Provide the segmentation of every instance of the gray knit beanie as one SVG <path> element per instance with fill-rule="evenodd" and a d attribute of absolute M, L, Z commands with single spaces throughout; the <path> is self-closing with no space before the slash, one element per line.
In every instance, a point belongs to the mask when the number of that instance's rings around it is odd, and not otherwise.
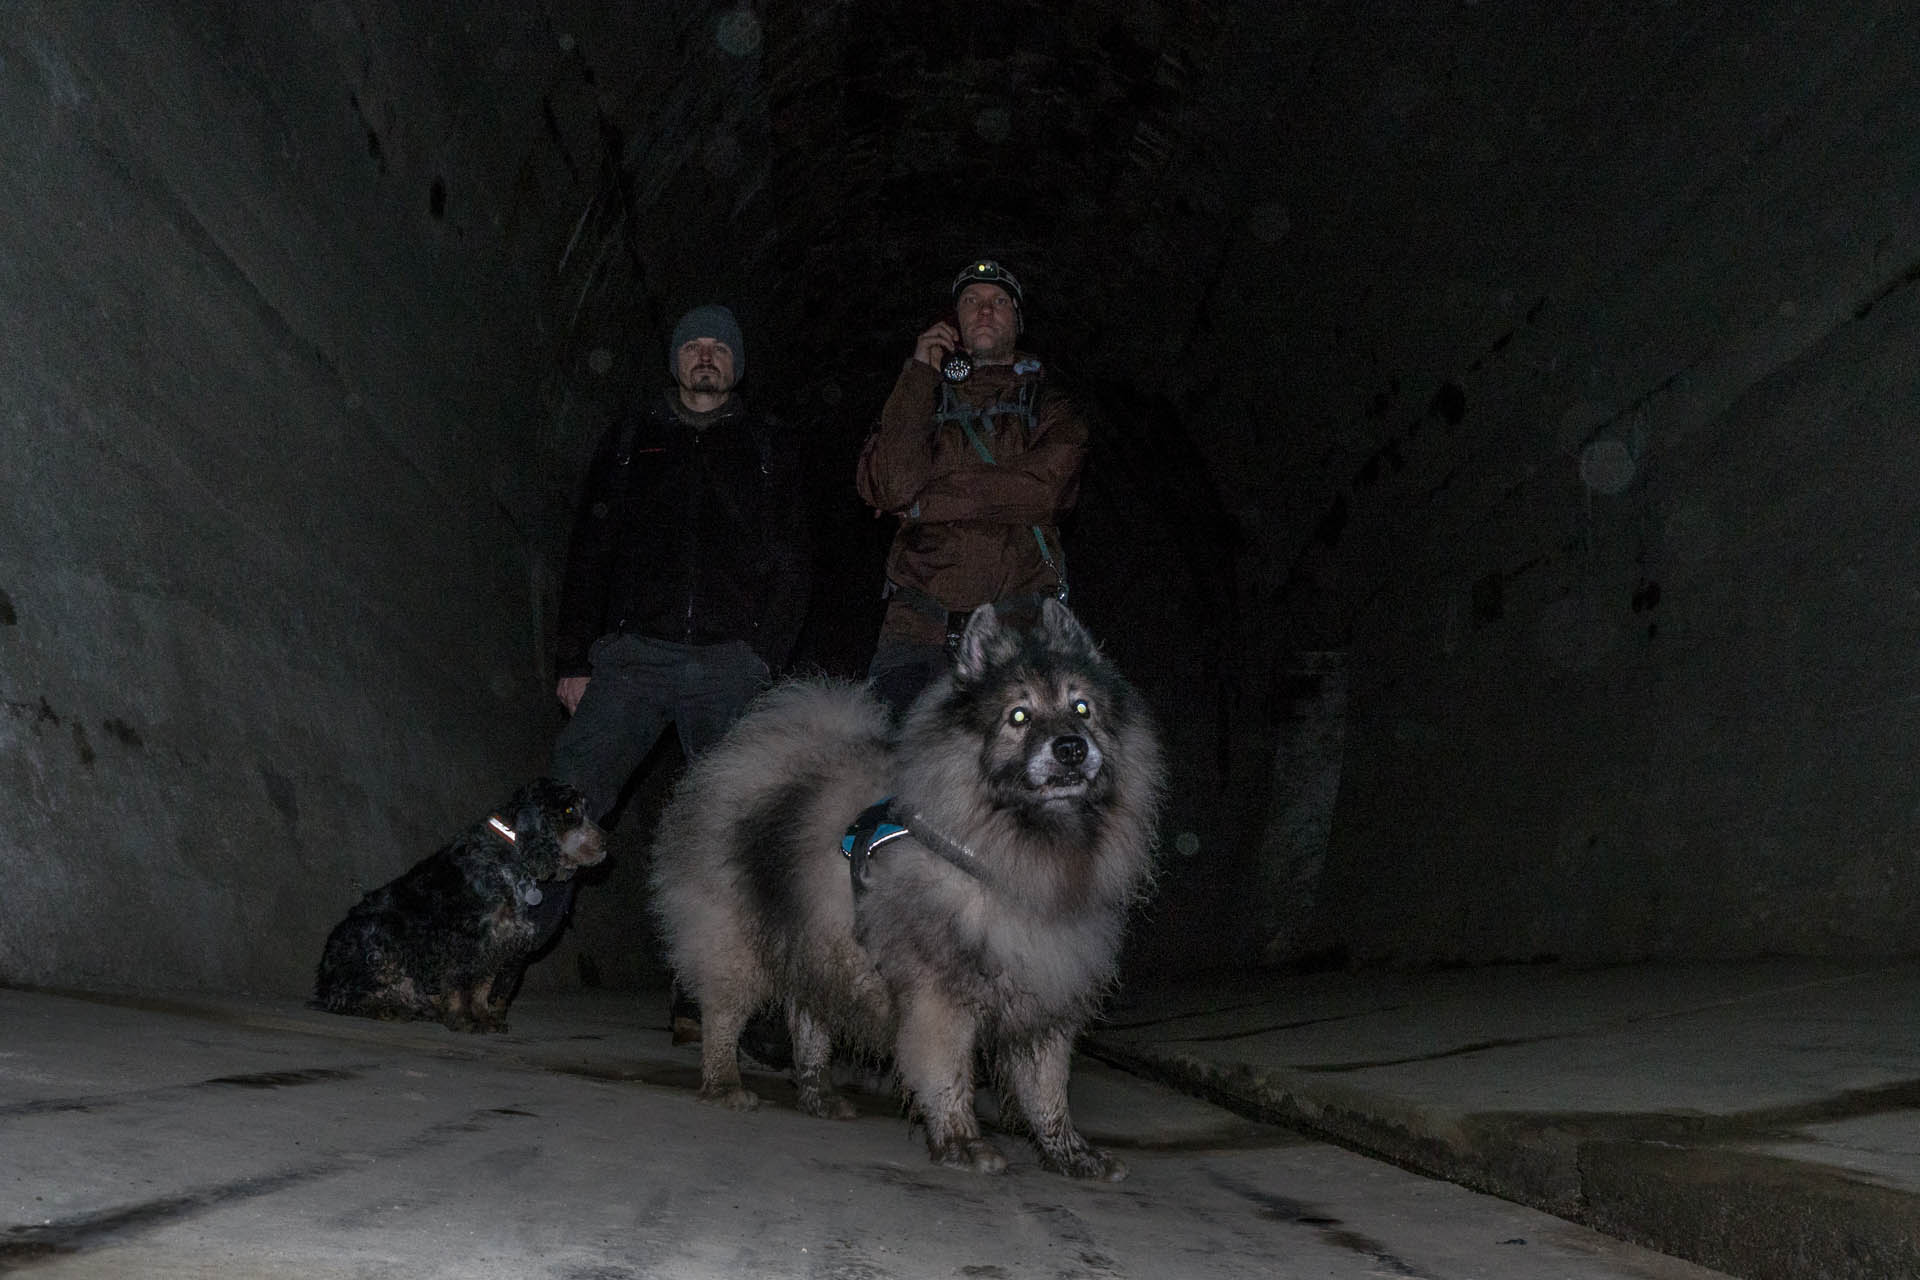
<path fill-rule="evenodd" d="M 677 353 L 687 342 L 701 338 L 709 338 L 727 345 L 733 353 L 735 382 L 744 379 L 746 362 L 743 338 L 734 314 L 725 305 L 710 304 L 696 307 L 686 313 L 676 325 L 667 354 L 670 377 L 678 377 Z"/>

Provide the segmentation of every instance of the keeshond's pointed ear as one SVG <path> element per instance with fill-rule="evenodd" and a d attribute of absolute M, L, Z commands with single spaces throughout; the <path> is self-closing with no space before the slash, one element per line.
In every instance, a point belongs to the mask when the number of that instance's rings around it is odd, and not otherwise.
<path fill-rule="evenodd" d="M 1004 636 L 1007 628 L 992 605 L 987 603 L 972 611 L 955 653 L 954 664 L 956 681 L 963 684 L 976 680 L 993 664 L 1005 657 L 1011 640 Z"/>
<path fill-rule="evenodd" d="M 1090 660 L 1098 658 L 1097 645 L 1089 631 L 1078 620 L 1065 605 L 1051 595 L 1042 601 L 1042 623 L 1052 643 L 1062 650 Z"/>

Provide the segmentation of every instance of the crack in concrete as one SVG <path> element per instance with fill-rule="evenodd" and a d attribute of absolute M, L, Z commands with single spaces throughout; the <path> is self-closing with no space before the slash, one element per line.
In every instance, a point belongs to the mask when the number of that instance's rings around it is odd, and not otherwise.
<path fill-rule="evenodd" d="M 1271 1221 L 1311 1228 L 1324 1242 L 1365 1257 L 1387 1269 L 1383 1274 L 1415 1280 L 1437 1280 L 1430 1273 L 1421 1271 L 1388 1250 L 1384 1244 L 1346 1226 L 1340 1219 L 1328 1216 L 1305 1202 L 1263 1192 L 1209 1169 L 1209 1180 L 1222 1189 L 1258 1207 L 1261 1217 Z"/>
<path fill-rule="evenodd" d="M 98 1210 L 40 1224 L 15 1226 L 0 1232 L 0 1273 L 14 1272 L 58 1257 L 69 1256 L 151 1231 L 236 1203 L 256 1199 L 364 1166 L 361 1158 L 340 1157 L 306 1163 L 268 1174 L 214 1184 L 174 1196 Z M 438 1147 L 462 1135 L 485 1132 L 501 1121 L 533 1115 L 511 1106 L 475 1109 L 465 1117 L 439 1121 L 402 1140 L 375 1150 L 375 1159 L 393 1159 Z M 316 1070 L 221 1078 L 183 1087 L 241 1083 L 245 1087 L 283 1087 L 271 1077 L 294 1077 L 290 1083 L 308 1083 L 314 1078 L 334 1078 L 347 1074 Z"/>
<path fill-rule="evenodd" d="M 253 1073 L 223 1076 L 200 1081 L 113 1093 L 39 1099 L 0 1105 L 0 1121 L 18 1117 L 69 1112 L 91 1113 L 210 1087 L 275 1088 L 357 1079 L 377 1064 L 356 1064 L 351 1067 Z"/>
<path fill-rule="evenodd" d="M 76 1254 L 130 1235 L 144 1233 L 232 1203 L 257 1198 L 338 1173 L 349 1166 L 346 1161 L 323 1161 L 262 1176 L 213 1185 L 179 1195 L 97 1211 L 36 1225 L 10 1227 L 0 1234 L 0 1274 L 58 1257 Z"/>

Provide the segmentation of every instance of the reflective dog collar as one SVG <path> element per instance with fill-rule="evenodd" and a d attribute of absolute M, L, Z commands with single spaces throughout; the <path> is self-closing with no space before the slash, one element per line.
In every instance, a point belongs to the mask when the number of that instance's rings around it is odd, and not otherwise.
<path fill-rule="evenodd" d="M 544 895 L 538 885 L 530 880 L 523 881 L 513 876 L 509 870 L 507 877 L 519 898 L 529 906 L 537 906 L 543 901 Z M 517 835 L 513 828 L 496 815 L 488 817 L 487 825 L 494 833 L 511 845 L 517 846 Z"/>

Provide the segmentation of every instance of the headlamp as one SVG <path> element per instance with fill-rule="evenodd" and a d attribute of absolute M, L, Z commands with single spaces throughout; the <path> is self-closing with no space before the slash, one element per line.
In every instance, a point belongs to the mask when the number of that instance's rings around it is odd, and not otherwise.
<path fill-rule="evenodd" d="M 955 278 L 951 291 L 955 299 L 969 284 L 984 283 L 996 285 L 1007 292 L 1017 307 L 1023 307 L 1023 292 L 1016 278 L 997 262 L 989 259 L 981 259 L 967 265 Z"/>

